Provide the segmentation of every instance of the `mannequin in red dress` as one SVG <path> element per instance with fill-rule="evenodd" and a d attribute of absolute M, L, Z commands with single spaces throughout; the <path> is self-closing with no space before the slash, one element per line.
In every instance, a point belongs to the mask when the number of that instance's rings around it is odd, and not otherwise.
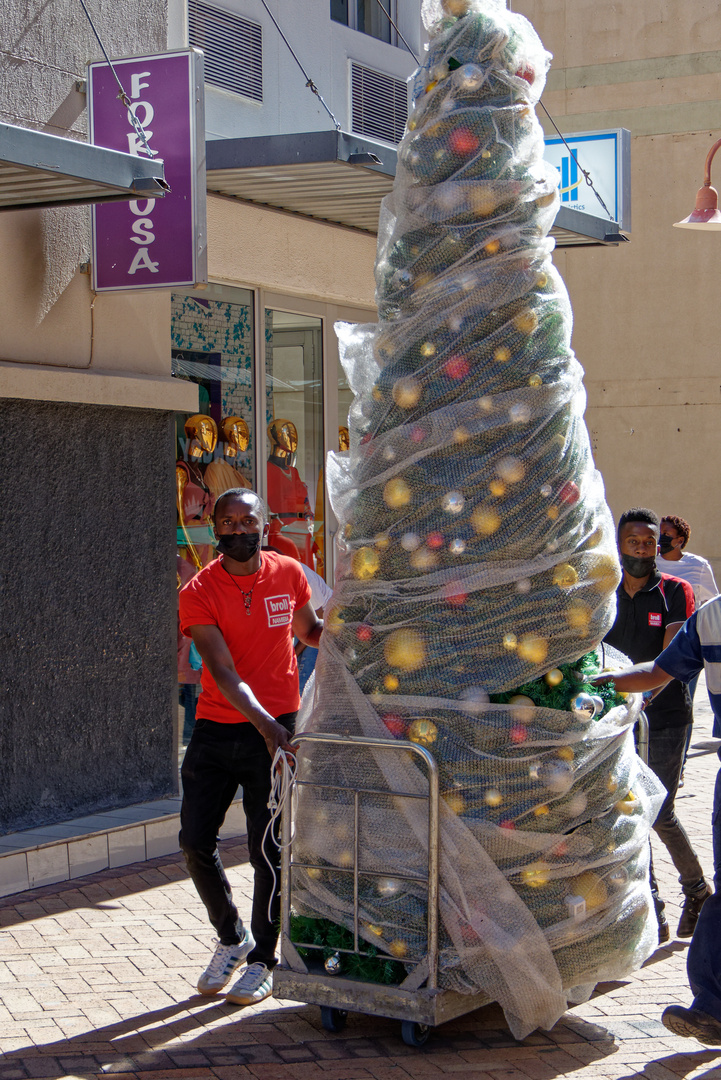
<path fill-rule="evenodd" d="M 298 551 L 301 561 L 312 568 L 312 556 L 311 552 L 313 516 L 309 501 L 307 488 L 293 463 L 298 444 L 297 429 L 291 420 L 276 419 L 266 428 L 271 445 L 271 451 L 267 467 L 268 491 L 268 502 L 270 510 L 280 521 L 284 535 L 293 541 Z"/>

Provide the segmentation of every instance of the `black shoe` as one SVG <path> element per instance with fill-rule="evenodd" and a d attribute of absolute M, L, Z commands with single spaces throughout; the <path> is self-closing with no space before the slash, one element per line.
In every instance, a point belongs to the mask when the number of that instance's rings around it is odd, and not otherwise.
<path fill-rule="evenodd" d="M 657 911 L 656 913 L 658 925 L 658 938 L 659 944 L 663 944 L 669 941 L 670 937 L 670 929 L 669 924 L 663 911 Z"/>
<path fill-rule="evenodd" d="M 702 906 L 712 893 L 705 883 L 703 890 L 698 893 L 687 896 L 685 900 L 677 931 L 677 936 L 681 938 L 691 938 L 697 923 Z"/>
<path fill-rule="evenodd" d="M 721 1021 L 712 1016 L 697 1009 L 684 1007 L 677 1005 L 671 1005 L 665 1009 L 662 1015 L 662 1021 L 665 1027 L 677 1035 L 696 1039 L 704 1045 L 713 1046 L 721 1046 Z"/>

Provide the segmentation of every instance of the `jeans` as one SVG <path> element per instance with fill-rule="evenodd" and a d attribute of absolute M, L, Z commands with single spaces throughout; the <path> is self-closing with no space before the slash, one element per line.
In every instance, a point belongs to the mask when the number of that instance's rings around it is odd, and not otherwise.
<path fill-rule="evenodd" d="M 715 892 L 703 905 L 690 946 L 687 958 L 687 972 L 691 989 L 695 996 L 691 1006 L 713 1016 L 721 1022 L 721 767 L 715 780 L 712 826 L 715 878 Z"/>
<path fill-rule="evenodd" d="M 249 964 L 260 962 L 272 969 L 276 962 L 280 896 L 279 870 L 280 856 L 276 829 L 265 833 L 271 816 L 267 804 L 271 788 L 271 759 L 262 736 L 250 722 L 222 724 L 198 718 L 181 767 L 183 794 L 179 840 L 190 876 L 222 944 L 236 944 L 242 940 L 244 930 L 218 850 L 218 832 L 240 784 L 243 790 L 242 799 L 247 821 L 249 857 L 254 873 L 251 929 L 256 945 L 247 958 Z M 296 712 L 280 715 L 277 720 L 293 733 Z"/>
<path fill-rule="evenodd" d="M 649 737 L 649 766 L 667 790 L 667 794 L 654 824 L 653 828 L 666 847 L 679 874 L 679 878 L 684 894 L 688 896 L 698 892 L 704 883 L 703 870 L 685 831 L 676 816 L 674 802 L 681 772 L 689 725 L 658 730 L 651 730 Z M 654 895 L 658 895 L 654 872 L 651 866 L 651 887 Z"/>
<path fill-rule="evenodd" d="M 318 649 L 310 646 L 306 646 L 298 658 L 299 689 L 302 696 L 306 684 L 315 667 L 318 655 Z"/>

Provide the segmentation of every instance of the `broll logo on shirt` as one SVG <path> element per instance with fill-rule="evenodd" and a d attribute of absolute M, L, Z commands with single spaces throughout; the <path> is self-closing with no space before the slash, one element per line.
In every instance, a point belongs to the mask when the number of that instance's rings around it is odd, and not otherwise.
<path fill-rule="evenodd" d="M 268 627 L 288 625 L 292 620 L 292 611 L 290 595 L 279 595 L 265 598 L 265 603 L 268 619 Z"/>

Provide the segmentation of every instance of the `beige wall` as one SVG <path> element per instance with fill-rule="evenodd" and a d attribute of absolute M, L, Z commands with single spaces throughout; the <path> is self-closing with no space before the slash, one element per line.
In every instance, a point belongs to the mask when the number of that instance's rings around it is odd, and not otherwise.
<path fill-rule="evenodd" d="M 325 301 L 375 308 L 373 270 L 377 240 L 375 236 L 343 227 L 310 220 L 293 214 L 266 209 L 229 198 L 210 196 L 208 200 L 208 242 L 209 278 L 214 281 L 245 284 Z"/>
<path fill-rule="evenodd" d="M 604 474 L 609 502 L 615 517 L 631 505 L 650 505 L 659 512 L 681 514 L 694 530 L 689 549 L 710 558 L 721 577 L 721 509 L 717 495 L 721 417 L 721 374 L 719 360 L 721 337 L 721 233 L 694 234 L 670 226 L 691 211 L 708 149 L 721 134 L 721 51 L 709 47 L 721 43 L 721 7 L 708 0 L 512 0 L 511 6 L 531 19 L 554 60 L 543 101 L 564 133 L 627 126 L 632 132 L 632 242 L 617 248 L 559 249 L 554 258 L 569 287 L 575 318 L 573 346 L 585 369 L 589 403 L 587 420 L 599 467 Z M 721 154 L 713 172 L 717 187 L 721 185 Z"/>

